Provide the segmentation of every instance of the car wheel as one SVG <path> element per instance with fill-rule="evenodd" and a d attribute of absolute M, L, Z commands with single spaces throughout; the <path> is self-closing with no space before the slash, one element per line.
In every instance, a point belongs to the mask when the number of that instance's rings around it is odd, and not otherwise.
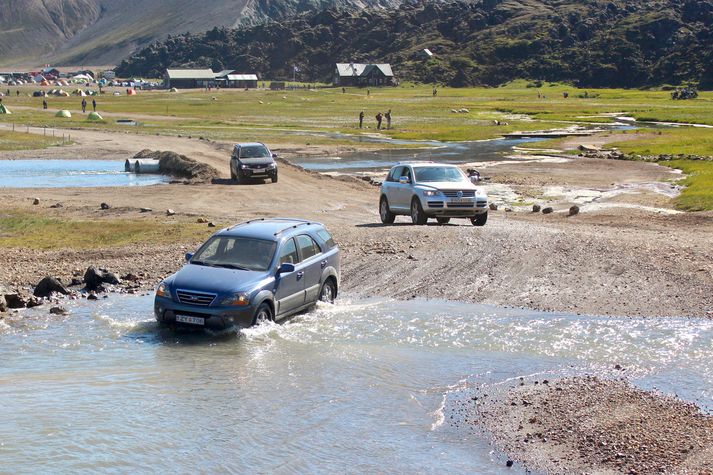
<path fill-rule="evenodd" d="M 483 226 L 486 224 L 488 217 L 488 213 L 486 212 L 475 216 L 471 218 L 471 223 L 475 226 Z"/>
<path fill-rule="evenodd" d="M 319 296 L 319 301 L 327 303 L 334 303 L 336 296 L 336 288 L 333 280 L 328 278 L 322 286 Z"/>
<path fill-rule="evenodd" d="M 411 204 L 411 213 L 412 223 L 418 225 L 422 225 L 426 224 L 428 218 L 425 214 L 418 198 L 414 197 Z"/>
<path fill-rule="evenodd" d="M 382 196 L 379 207 L 381 223 L 386 224 L 390 224 L 394 223 L 395 219 L 395 214 L 391 212 L 389 206 L 387 198 L 384 196 Z"/>
<path fill-rule="evenodd" d="M 446 217 L 437 217 L 437 222 L 442 225 L 448 224 L 450 222 L 450 218 Z"/>
<path fill-rule="evenodd" d="M 277 183 L 278 181 L 278 176 L 276 172 L 274 175 L 272 175 L 271 179 L 272 183 Z"/>
<path fill-rule="evenodd" d="M 256 325 L 273 320 L 273 315 L 271 306 L 266 302 L 260 304 L 257 310 L 253 321 L 253 325 Z"/>

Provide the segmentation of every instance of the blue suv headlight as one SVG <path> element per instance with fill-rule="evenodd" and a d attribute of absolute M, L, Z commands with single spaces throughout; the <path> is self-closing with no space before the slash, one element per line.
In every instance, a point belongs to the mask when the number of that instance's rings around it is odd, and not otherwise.
<path fill-rule="evenodd" d="M 165 282 L 161 282 L 157 288 L 156 291 L 156 296 L 159 297 L 167 298 L 168 299 L 172 299 L 170 288 Z"/>
<path fill-rule="evenodd" d="M 246 306 L 250 305 L 250 297 L 248 293 L 243 292 L 239 292 L 232 295 L 221 300 L 220 305 L 223 306 Z"/>

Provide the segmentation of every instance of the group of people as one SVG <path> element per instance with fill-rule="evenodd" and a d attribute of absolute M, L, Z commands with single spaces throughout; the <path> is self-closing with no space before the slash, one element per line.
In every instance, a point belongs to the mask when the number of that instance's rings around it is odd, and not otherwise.
<path fill-rule="evenodd" d="M 87 103 L 86 99 L 85 100 L 83 97 L 81 105 L 83 114 L 84 113 L 86 113 Z M 95 99 L 92 99 L 92 103 L 93 111 L 96 112 L 97 104 Z"/>
<path fill-rule="evenodd" d="M 392 119 L 391 108 L 384 114 L 378 112 L 375 117 L 377 124 L 377 128 L 379 131 L 382 127 L 382 123 L 385 118 L 386 120 L 386 129 L 391 129 L 391 123 Z M 362 110 L 359 115 L 359 129 L 363 128 L 363 123 L 365 115 L 364 111 Z"/>

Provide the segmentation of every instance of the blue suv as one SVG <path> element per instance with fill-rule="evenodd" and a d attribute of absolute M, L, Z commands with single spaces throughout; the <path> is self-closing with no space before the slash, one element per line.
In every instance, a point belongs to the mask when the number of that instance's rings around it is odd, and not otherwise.
<path fill-rule="evenodd" d="M 220 330 L 233 326 L 248 327 L 262 321 L 278 320 L 307 309 L 318 301 L 333 302 L 339 288 L 340 262 L 339 248 L 323 224 L 297 219 L 270 218 L 249 221 L 226 228 L 216 233 L 193 254 L 186 254 L 187 265 L 161 282 L 156 291 L 154 310 L 157 321 L 161 324 Z"/>

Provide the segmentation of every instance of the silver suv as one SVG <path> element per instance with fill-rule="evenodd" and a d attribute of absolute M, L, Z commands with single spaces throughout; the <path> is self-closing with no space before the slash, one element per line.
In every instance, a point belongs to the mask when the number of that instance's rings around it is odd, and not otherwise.
<path fill-rule="evenodd" d="M 382 185 L 379 210 L 382 223 L 389 224 L 394 222 L 396 215 L 410 215 L 413 223 L 420 225 L 426 224 L 429 218 L 436 218 L 439 224 L 446 224 L 453 218 L 469 218 L 474 226 L 482 226 L 486 224 L 488 215 L 488 204 L 487 195 L 476 187 L 458 166 L 428 162 L 408 162 L 399 164 L 391 169 Z"/>

